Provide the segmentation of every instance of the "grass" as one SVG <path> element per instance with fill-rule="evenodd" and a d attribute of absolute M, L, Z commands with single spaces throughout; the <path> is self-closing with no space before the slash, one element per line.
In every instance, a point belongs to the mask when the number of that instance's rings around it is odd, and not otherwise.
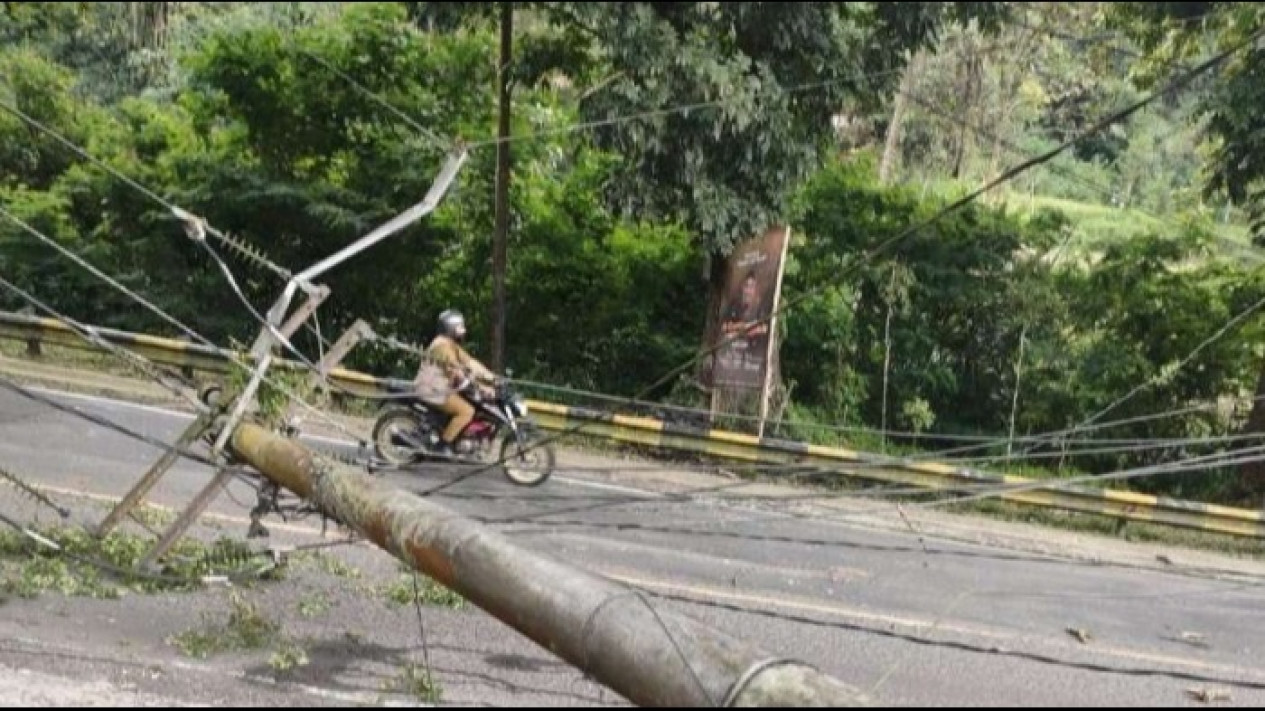
<path fill-rule="evenodd" d="M 1171 231 L 1183 219 L 1178 216 L 1163 218 L 1146 211 L 1134 209 L 1121 209 L 1110 206 L 1048 196 L 1036 196 L 1030 200 L 1033 207 L 1062 211 L 1081 232 L 1089 239 L 1091 244 L 1100 244 L 1107 240 L 1118 241 L 1122 238 L 1137 237 L 1149 232 Z M 1246 246 L 1250 246 L 1250 231 L 1245 225 L 1208 222 L 1216 236 L 1224 242 Z M 1010 204 L 1016 208 L 1024 206 L 1030 201 L 1027 196 L 1009 196 Z"/>
<path fill-rule="evenodd" d="M 116 531 L 100 539 L 81 527 L 48 526 L 31 528 L 34 532 L 56 544 L 60 551 L 39 545 L 20 532 L 6 529 L 0 532 L 0 591 L 23 598 L 34 598 L 47 591 L 69 596 L 117 599 L 129 592 L 152 593 L 193 590 L 200 587 L 199 577 L 227 569 L 239 569 L 252 555 L 245 543 L 229 539 L 220 539 L 210 545 L 191 539 L 183 539 L 175 545 L 160 578 L 136 572 L 138 565 L 154 544 L 148 538 Z"/>
<path fill-rule="evenodd" d="M 27 362 L 67 367 L 124 378 L 141 379 L 151 382 L 145 374 L 128 360 L 85 343 L 83 348 L 55 345 L 41 344 L 41 356 L 31 357 L 24 342 L 0 337 L 0 355 Z M 179 368 L 161 364 L 154 364 L 158 370 L 169 375 L 174 382 L 182 378 Z M 194 379 L 200 386 L 222 376 L 195 372 Z"/>
<path fill-rule="evenodd" d="M 276 651 L 271 655 L 268 663 L 271 668 L 278 672 L 285 672 L 300 667 L 308 665 L 310 661 L 304 648 L 291 640 L 285 639 L 280 642 Z"/>
<path fill-rule="evenodd" d="M 170 526 L 176 520 L 177 516 L 175 512 L 169 509 L 146 503 L 142 503 L 131 512 L 134 519 L 148 528 L 156 530 L 163 530 Z"/>
<path fill-rule="evenodd" d="M 8 339 L 0 339 L 0 355 L 36 362 L 46 362 L 60 365 L 75 366 L 99 372 L 123 376 L 135 376 L 138 370 L 117 356 L 88 346 L 84 349 L 40 343 L 42 355 L 36 358 L 31 358 L 24 342 Z"/>
<path fill-rule="evenodd" d="M 222 624 L 216 624 L 204 613 L 202 627 L 189 629 L 168 640 L 188 657 L 199 659 L 205 659 L 213 655 L 233 651 L 257 650 L 267 647 L 279 634 L 281 626 L 262 614 L 255 603 L 247 600 L 235 590 L 230 597 L 230 608 L 228 619 Z"/>
<path fill-rule="evenodd" d="M 397 676 L 384 684 L 384 690 L 405 693 L 424 703 L 437 703 L 442 700 L 442 687 L 429 671 L 417 664 L 410 664 L 405 666 Z"/>
<path fill-rule="evenodd" d="M 463 597 L 436 582 L 427 576 L 404 569 L 396 580 L 383 586 L 381 592 L 392 606 L 412 605 L 416 602 L 426 606 L 443 607 L 454 609 L 463 609 L 468 603 Z"/>
<path fill-rule="evenodd" d="M 1063 212 L 1087 240 L 1087 245 L 1101 245 L 1107 242 L 1141 236 L 1148 232 L 1159 231 L 1169 228 L 1169 223 L 1134 209 L 1124 209 L 1054 197 L 1036 196 L 1031 199 L 1025 196 L 1012 196 L 1007 200 L 1013 209 L 1026 208 L 1029 204 L 1036 209 L 1049 209 Z"/>
<path fill-rule="evenodd" d="M 54 592 L 70 597 L 87 597 L 97 599 L 119 599 L 122 595 L 121 589 L 102 580 L 95 569 L 79 569 L 62 559 L 38 557 L 17 566 L 8 560 L 0 562 L 0 575 L 4 576 L 0 584 L 0 590 L 5 594 L 27 599 L 32 599 L 46 592 Z"/>
<path fill-rule="evenodd" d="M 302 595 L 296 605 L 298 611 L 301 616 L 307 619 L 311 619 L 322 615 L 329 611 L 332 605 L 330 598 L 324 592 L 316 591 Z"/>
<path fill-rule="evenodd" d="M 1121 209 L 1110 206 L 1054 197 L 1010 194 L 1005 199 L 1013 210 L 1048 209 L 1062 211 L 1069 219 L 1081 239 L 1073 243 L 1082 250 L 1097 251 L 1111 244 L 1137 238 L 1149 233 L 1167 233 L 1178 229 L 1182 218 L 1176 216 L 1164 219 L 1147 212 L 1134 209 Z M 1223 258 L 1259 264 L 1265 256 L 1262 251 L 1252 246 L 1249 231 L 1244 225 L 1206 222 L 1219 242 Z"/>
<path fill-rule="evenodd" d="M 255 651 L 271 648 L 268 664 L 275 672 L 282 673 L 310 664 L 310 660 L 303 646 L 283 633 L 280 624 L 263 613 L 255 602 L 247 600 L 240 592 L 234 591 L 230 594 L 228 617 L 223 623 L 217 623 L 204 612 L 201 627 L 192 628 L 170 638 L 168 642 L 186 656 L 195 659 L 206 659 L 214 655 L 232 652 Z"/>
<path fill-rule="evenodd" d="M 306 567 L 312 567 L 334 577 L 352 580 L 358 580 L 363 578 L 363 572 L 359 569 L 346 563 L 340 559 L 329 554 L 317 551 L 301 551 L 290 556 L 291 566 Z"/>

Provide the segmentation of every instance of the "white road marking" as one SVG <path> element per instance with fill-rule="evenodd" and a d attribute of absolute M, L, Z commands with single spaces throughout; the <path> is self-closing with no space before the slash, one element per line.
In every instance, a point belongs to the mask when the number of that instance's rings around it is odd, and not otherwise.
<path fill-rule="evenodd" d="M 190 413 L 120 400 L 98 396 L 64 391 L 28 385 L 25 389 L 51 396 L 75 400 L 81 400 L 116 407 L 128 408 L 147 412 L 189 420 L 194 419 L 194 415 Z"/>
<path fill-rule="evenodd" d="M 597 482 L 593 482 L 575 479 L 563 476 L 554 476 L 551 480 L 574 486 L 634 495 L 649 499 L 664 498 L 663 494 L 656 492 L 635 488 Z"/>

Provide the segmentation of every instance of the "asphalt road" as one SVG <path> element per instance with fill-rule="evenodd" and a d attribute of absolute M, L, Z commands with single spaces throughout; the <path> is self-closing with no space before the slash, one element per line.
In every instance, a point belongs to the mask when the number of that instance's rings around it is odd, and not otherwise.
<path fill-rule="evenodd" d="M 439 503 L 492 524 L 529 548 L 655 593 L 661 602 L 779 654 L 803 659 L 869 692 L 883 705 L 1093 706 L 1200 705 L 1189 695 L 1194 689 L 1225 692 L 1217 704 L 1265 706 L 1265 644 L 1259 640 L 1265 621 L 1265 579 L 1226 581 L 1109 565 L 1097 565 L 786 515 L 771 504 L 665 497 L 647 487 L 609 485 L 590 463 L 577 468 L 562 458 L 567 470 L 540 488 L 520 489 L 490 473 L 459 482 L 433 496 Z M 61 492 L 120 497 L 159 454 L 155 449 L 13 394 L 0 394 L 0 464 Z M 461 698 L 468 703 L 597 705 L 620 702 L 478 609 L 468 609 L 431 624 L 432 643 L 454 649 L 474 638 L 484 647 L 482 656 L 451 656 L 448 676 L 469 681 Z M 87 396 L 60 394 L 59 400 L 171 442 L 190 419 L 182 413 Z M 210 476 L 205 468 L 181 461 L 151 497 L 154 502 L 182 508 Z M 401 488 L 420 492 L 452 479 L 452 473 L 387 474 Z M 400 629 L 380 629 L 362 620 L 372 643 L 385 650 L 408 644 Z M 19 648 L 0 647 L 0 672 L 20 664 L 48 672 Z M 211 511 L 241 521 L 246 510 L 222 496 Z M 235 483 L 230 492 L 245 505 L 253 503 L 251 490 Z M 16 640 L 14 629 L 4 621 L 8 607 L 0 608 L 0 633 Z M 383 552 L 355 549 L 358 555 L 392 563 Z M 330 676 L 317 674 L 306 683 L 319 691 Z M 111 630 L 112 645 L 127 637 L 126 625 Z M 248 703 L 279 704 L 269 696 L 248 699 Z M 1089 632 L 1085 642 L 1068 633 L 1070 628 Z M 244 523 L 229 523 L 225 530 L 244 533 Z M 517 665 L 495 664 L 508 658 L 526 660 Z M 39 641 L 26 630 L 32 650 Z"/>

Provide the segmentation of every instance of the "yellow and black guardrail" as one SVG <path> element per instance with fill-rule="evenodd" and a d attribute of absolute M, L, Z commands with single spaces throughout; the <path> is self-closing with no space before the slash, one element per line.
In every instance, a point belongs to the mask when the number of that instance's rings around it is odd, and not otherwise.
<path fill-rule="evenodd" d="M 545 430 L 562 431 L 583 423 L 583 434 L 652 447 L 695 452 L 717 457 L 756 463 L 817 465 L 837 469 L 853 477 L 938 490 L 984 485 L 1019 487 L 1039 483 L 1030 478 L 992 474 L 935 462 L 903 462 L 858 451 L 755 436 L 723 430 L 696 428 L 657 420 L 529 400 L 535 421 Z M 1002 493 L 999 498 L 1011 502 L 1248 537 L 1265 538 L 1265 512 L 1248 510 L 1118 490 L 1078 487 L 1050 481 L 1048 486 Z M 104 339 L 165 365 L 226 373 L 230 359 L 250 356 L 178 340 L 92 327 Z M 88 349 L 96 349 L 59 320 L 0 312 L 0 338 Z M 367 396 L 384 392 L 386 379 L 337 367 L 328 376 L 348 392 Z M 297 362 L 281 361 L 283 367 L 302 367 Z"/>

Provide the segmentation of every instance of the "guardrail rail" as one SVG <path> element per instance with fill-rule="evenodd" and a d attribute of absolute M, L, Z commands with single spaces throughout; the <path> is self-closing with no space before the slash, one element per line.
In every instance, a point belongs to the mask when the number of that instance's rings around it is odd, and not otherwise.
<path fill-rule="evenodd" d="M 1226 534 L 1265 539 L 1265 512 L 1118 490 L 1090 488 L 985 472 L 936 462 L 903 462 L 892 458 L 852 450 L 669 423 L 653 419 L 532 400 L 527 402 L 541 428 L 559 432 L 583 423 L 583 435 L 660 448 L 677 450 L 754 463 L 818 465 L 835 469 L 847 475 L 868 480 L 943 490 L 982 485 L 1041 485 L 1037 488 L 1003 493 L 997 497 L 1007 501 Z M 173 339 L 94 327 L 102 338 L 167 366 L 225 373 L 232 358 L 248 359 L 250 355 Z M 96 350 L 65 324 L 56 320 L 0 311 L 0 338 Z M 387 379 L 343 368 L 334 368 L 328 377 L 350 393 L 365 395 L 382 394 Z M 296 361 L 278 361 L 279 367 L 302 368 Z"/>

